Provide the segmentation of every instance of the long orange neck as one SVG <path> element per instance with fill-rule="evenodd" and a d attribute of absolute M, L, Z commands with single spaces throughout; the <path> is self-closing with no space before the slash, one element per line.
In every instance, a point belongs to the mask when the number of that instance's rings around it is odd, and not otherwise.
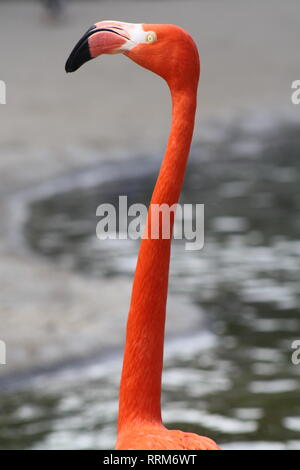
<path fill-rule="evenodd" d="M 141 244 L 134 280 L 127 329 L 123 367 L 120 390 L 118 432 L 127 424 L 151 423 L 161 424 L 161 407 L 160 403 L 165 321 L 170 257 L 171 237 L 168 239 L 144 239 Z M 196 107 L 196 101 L 197 85 L 181 90 L 171 89 L 173 110 L 172 115 L 172 126 L 166 152 L 152 197 L 148 215 L 148 224 L 151 216 L 151 205 L 164 203 L 170 206 L 178 202 L 182 186 L 193 133 Z"/>

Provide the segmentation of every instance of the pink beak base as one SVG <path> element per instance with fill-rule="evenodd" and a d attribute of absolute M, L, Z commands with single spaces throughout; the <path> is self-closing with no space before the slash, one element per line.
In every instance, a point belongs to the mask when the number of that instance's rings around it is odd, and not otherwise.
<path fill-rule="evenodd" d="M 126 43 L 126 39 L 121 36 L 117 33 L 113 31 L 104 30 L 96 32 L 88 38 L 89 49 L 92 59 L 102 54 L 112 54 L 118 52 L 121 47 Z"/>
<path fill-rule="evenodd" d="M 86 62 L 102 54 L 113 54 L 119 52 L 121 47 L 125 44 L 128 38 L 111 28 L 107 27 L 100 27 L 93 25 L 83 36 L 74 47 L 66 63 L 65 68 L 66 72 L 74 72 Z"/>

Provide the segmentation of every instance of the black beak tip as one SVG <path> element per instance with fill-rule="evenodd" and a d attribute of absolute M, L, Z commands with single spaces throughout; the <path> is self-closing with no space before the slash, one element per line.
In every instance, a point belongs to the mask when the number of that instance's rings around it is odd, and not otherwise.
<path fill-rule="evenodd" d="M 81 44 L 79 48 L 75 48 L 70 55 L 66 63 L 65 68 L 66 72 L 69 73 L 73 72 L 80 68 L 84 63 L 92 59 L 89 48 L 88 42 L 87 41 L 82 44 Z"/>
<path fill-rule="evenodd" d="M 66 73 L 70 73 L 75 71 L 71 66 L 70 62 L 68 61 L 70 60 L 68 60 L 65 65 L 65 69 Z"/>
<path fill-rule="evenodd" d="M 71 73 L 76 71 L 79 67 L 80 66 L 75 66 L 75 65 L 72 58 L 70 56 L 65 65 L 65 69 L 66 73 Z"/>
<path fill-rule="evenodd" d="M 88 41 L 88 37 L 92 34 L 94 29 L 97 29 L 94 24 L 85 34 L 75 46 L 70 55 L 67 61 L 65 66 L 65 70 L 67 73 L 71 73 L 75 71 L 81 67 L 84 63 L 92 59 L 90 52 Z"/>

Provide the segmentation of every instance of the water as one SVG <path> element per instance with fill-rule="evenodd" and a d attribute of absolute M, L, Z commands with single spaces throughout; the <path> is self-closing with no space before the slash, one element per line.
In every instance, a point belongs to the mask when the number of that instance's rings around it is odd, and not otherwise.
<path fill-rule="evenodd" d="M 300 449 L 300 366 L 292 363 L 292 342 L 300 337 L 299 301 L 300 297 L 300 194 L 300 127 L 294 123 L 265 128 L 242 123 L 220 129 L 206 141 L 193 147 L 181 202 L 205 203 L 205 246 L 201 252 L 184 251 L 184 242 L 176 241 L 173 245 L 170 290 L 189 297 L 206 312 L 206 331 L 168 346 L 164 374 L 163 399 L 164 419 L 168 426 L 207 435 L 213 438 L 225 448 L 253 448 Z M 95 361 L 84 367 L 79 365 L 53 374 L 37 377 L 26 387 L 1 393 L 0 448 L 110 448 L 114 445 L 120 361 L 119 356 L 100 363 Z M 143 164 L 135 168 L 135 176 L 124 175 L 112 182 L 71 190 L 34 202 L 25 229 L 27 241 L 34 250 L 51 261 L 81 272 L 86 276 L 132 276 L 139 244 L 132 241 L 98 241 L 95 236 L 95 208 L 102 202 L 116 203 L 119 194 L 128 194 L 128 202 L 148 202 L 158 167 L 154 158 L 154 170 L 145 174 Z"/>

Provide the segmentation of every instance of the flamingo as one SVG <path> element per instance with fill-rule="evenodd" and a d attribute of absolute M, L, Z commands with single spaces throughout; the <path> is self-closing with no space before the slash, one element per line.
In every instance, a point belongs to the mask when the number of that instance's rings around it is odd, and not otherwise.
<path fill-rule="evenodd" d="M 220 449 L 214 441 L 206 437 L 178 430 L 169 430 L 163 425 L 161 415 L 161 389 L 164 337 L 171 243 L 172 236 L 164 240 L 160 234 L 159 240 L 143 237 L 139 252 L 133 285 L 130 308 L 128 316 L 123 366 L 121 378 L 119 400 L 118 430 L 116 446 L 116 450 L 216 450 Z M 86 62 L 102 54 L 111 54 L 122 53 L 141 66 L 157 74 L 166 80 L 170 90 L 172 101 L 172 124 L 165 154 L 151 200 L 148 212 L 146 231 L 151 225 L 152 204 L 166 204 L 170 206 L 178 202 L 183 182 L 185 170 L 193 134 L 200 66 L 199 56 L 197 47 L 191 36 L 183 29 L 175 25 L 159 24 L 135 24 L 116 21 L 100 21 L 90 27 L 73 49 L 66 63 L 66 72 L 73 72 Z M 173 229 L 174 217 L 170 225 Z"/>

